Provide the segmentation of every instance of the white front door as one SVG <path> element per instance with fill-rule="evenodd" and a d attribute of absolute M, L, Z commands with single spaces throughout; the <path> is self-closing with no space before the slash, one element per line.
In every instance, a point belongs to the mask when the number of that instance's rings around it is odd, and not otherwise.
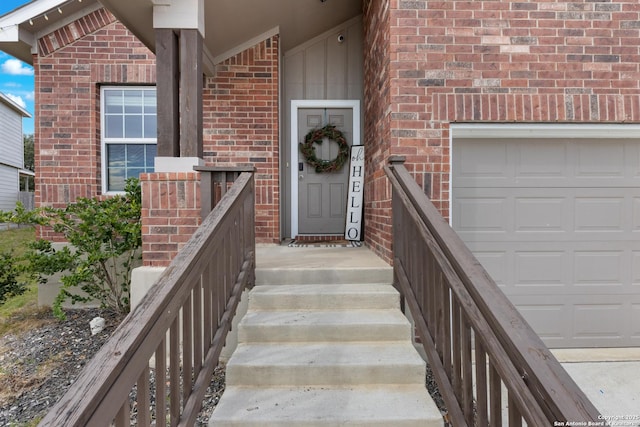
<path fill-rule="evenodd" d="M 329 124 L 334 125 L 345 137 L 349 145 L 359 144 L 359 101 L 293 101 L 292 140 L 292 237 L 299 235 L 343 235 L 345 229 L 347 194 L 348 196 L 348 160 L 340 170 L 332 172 L 316 172 L 315 168 L 307 163 L 298 146 L 311 130 L 321 128 Z M 336 158 L 339 146 L 336 142 L 325 139 L 322 144 L 314 144 L 317 159 L 332 160 Z"/>

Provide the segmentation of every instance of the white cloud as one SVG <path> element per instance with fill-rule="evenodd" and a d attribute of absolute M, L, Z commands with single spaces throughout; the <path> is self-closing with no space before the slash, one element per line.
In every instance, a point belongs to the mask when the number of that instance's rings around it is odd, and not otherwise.
<path fill-rule="evenodd" d="M 26 93 L 25 98 L 29 101 L 34 101 L 35 99 L 35 95 L 34 91 L 31 91 Z"/>
<path fill-rule="evenodd" d="M 14 75 L 33 75 L 34 73 L 33 68 L 25 65 L 20 60 L 14 59 L 8 59 L 3 63 L 1 68 L 3 73 Z"/>
<path fill-rule="evenodd" d="M 6 96 L 18 105 L 25 109 L 27 108 L 25 101 L 22 98 L 22 97 L 10 94 L 7 93 Z"/>

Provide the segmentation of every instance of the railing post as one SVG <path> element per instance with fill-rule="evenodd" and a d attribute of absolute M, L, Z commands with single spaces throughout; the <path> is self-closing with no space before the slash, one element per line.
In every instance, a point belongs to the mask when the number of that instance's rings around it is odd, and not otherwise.
<path fill-rule="evenodd" d="M 392 155 L 388 157 L 388 162 L 392 167 L 399 164 L 403 164 L 406 162 L 406 158 L 405 156 L 397 155 Z"/>
<path fill-rule="evenodd" d="M 399 203 L 397 196 L 396 191 L 392 186 L 392 209 L 391 213 L 392 217 L 392 249 L 394 253 L 398 252 L 404 243 L 401 239 L 398 232 L 400 228 L 400 212 L 395 205 Z M 399 278 L 397 275 L 397 267 L 394 262 L 393 284 L 400 294 L 400 308 L 402 312 L 406 314 L 406 305 L 405 297 L 402 291 L 402 288 L 399 284 Z M 393 155 L 388 158 L 389 167 L 392 169 L 405 163 L 407 157 L 398 155 Z M 413 331 L 412 336 L 415 340 L 415 331 Z"/>

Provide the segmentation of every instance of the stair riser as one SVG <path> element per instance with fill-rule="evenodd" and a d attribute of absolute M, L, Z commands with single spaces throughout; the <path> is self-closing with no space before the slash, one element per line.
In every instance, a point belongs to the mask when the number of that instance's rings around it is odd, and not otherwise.
<path fill-rule="evenodd" d="M 256 366 L 231 365 L 227 365 L 226 378 L 227 384 L 237 386 L 270 387 L 275 386 L 334 386 L 395 384 L 410 385 L 424 385 L 425 371 L 425 366 L 405 364 L 378 366 Z"/>
<path fill-rule="evenodd" d="M 343 342 L 366 341 L 370 342 L 383 341 L 405 341 L 412 337 L 409 322 L 403 325 L 376 324 L 372 325 L 310 325 L 306 326 L 284 325 L 246 325 L 240 324 L 239 331 L 239 342 L 243 343 L 262 342 L 324 342 L 328 341 L 337 342 Z"/>
<path fill-rule="evenodd" d="M 256 285 L 282 285 L 293 284 L 297 285 L 312 284 L 366 284 L 373 283 L 388 284 L 393 282 L 393 271 L 391 267 L 384 267 L 380 268 L 352 269 L 344 269 L 304 268 L 296 269 L 292 268 L 286 269 L 256 269 Z"/>
<path fill-rule="evenodd" d="M 336 310 L 343 309 L 355 310 L 364 309 L 379 309 L 383 310 L 390 309 L 399 309 L 399 299 L 397 294 L 383 294 L 385 293 L 368 294 L 364 293 L 359 295 L 354 294 L 322 295 L 279 295 L 257 294 L 252 295 L 249 304 L 250 309 L 259 311 L 274 310 L 328 310 L 332 309 Z"/>

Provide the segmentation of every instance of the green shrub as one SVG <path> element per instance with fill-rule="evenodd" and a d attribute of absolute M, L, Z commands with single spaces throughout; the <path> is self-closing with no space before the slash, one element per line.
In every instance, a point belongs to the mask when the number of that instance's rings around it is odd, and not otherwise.
<path fill-rule="evenodd" d="M 20 269 L 16 261 L 11 253 L 0 253 L 0 305 L 5 302 L 7 298 L 23 294 L 27 288 L 24 283 L 19 282 Z"/>
<path fill-rule="evenodd" d="M 131 272 L 139 255 L 141 244 L 141 192 L 139 182 L 131 178 L 127 183 L 124 194 L 106 198 L 102 200 L 82 198 L 64 208 L 43 208 L 28 212 L 18 205 L 14 213 L 0 217 L 18 223 L 25 223 L 49 226 L 55 231 L 62 234 L 70 245 L 58 250 L 54 248 L 52 242 L 45 240 L 38 240 L 32 243 L 25 257 L 28 267 L 41 283 L 45 283 L 51 275 L 61 272 L 61 289 L 54 302 L 53 310 L 57 317 L 64 318 L 62 304 L 69 299 L 72 303 L 81 302 L 98 301 L 103 308 L 108 308 L 120 313 L 127 313 L 130 308 L 130 290 Z M 77 294 L 74 289 L 81 289 L 85 294 Z"/>

